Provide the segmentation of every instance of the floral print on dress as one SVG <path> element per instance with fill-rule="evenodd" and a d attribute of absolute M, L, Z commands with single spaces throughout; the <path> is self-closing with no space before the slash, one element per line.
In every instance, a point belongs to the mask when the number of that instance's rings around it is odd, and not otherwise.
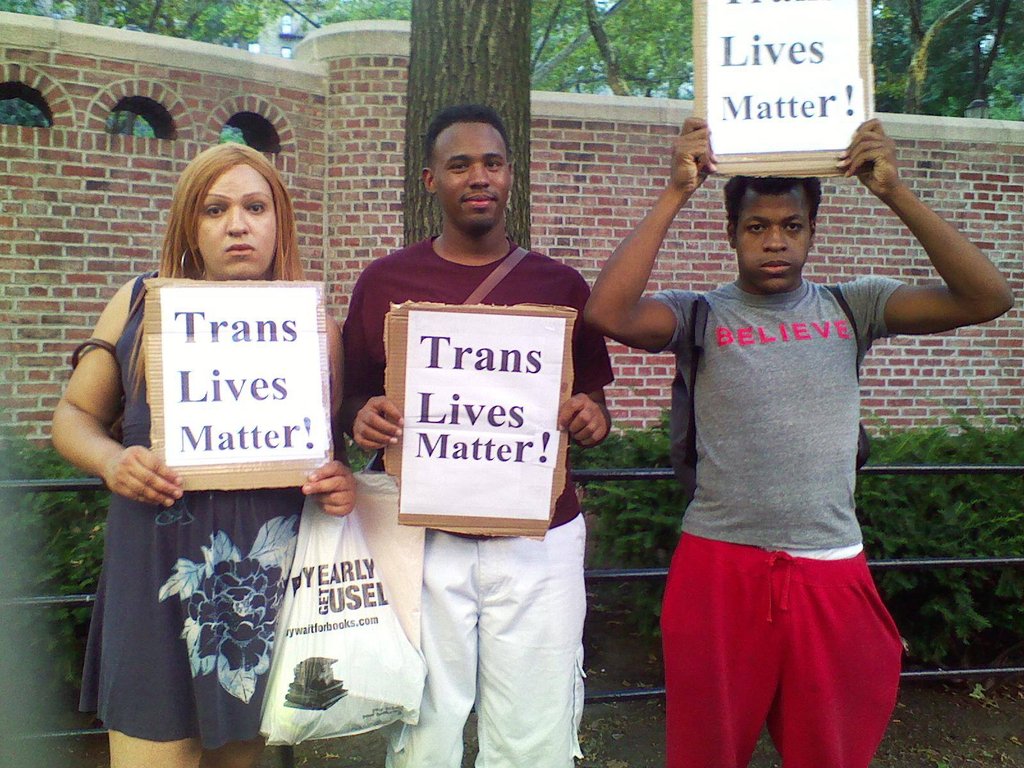
<path fill-rule="evenodd" d="M 216 672 L 219 684 L 231 695 L 248 704 L 255 691 L 258 677 L 269 670 L 276 618 L 283 595 L 282 585 L 294 554 L 298 516 L 273 518 L 261 527 L 248 555 L 244 557 L 223 530 L 210 534 L 210 547 L 202 546 L 203 561 L 194 562 L 186 558 L 178 558 L 171 575 L 158 591 L 160 602 L 176 594 L 188 610 L 180 637 L 186 642 L 193 677 Z"/>

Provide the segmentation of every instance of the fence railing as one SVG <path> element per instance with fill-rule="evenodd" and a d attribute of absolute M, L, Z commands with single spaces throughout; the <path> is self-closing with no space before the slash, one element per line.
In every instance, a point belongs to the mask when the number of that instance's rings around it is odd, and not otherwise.
<path fill-rule="evenodd" d="M 954 568 L 982 569 L 1003 568 L 1024 568 L 1024 552 L 1021 556 L 1005 557 L 949 558 L 921 558 L 889 560 L 869 560 L 868 565 L 873 572 L 909 570 L 938 570 Z M 1024 465 L 866 465 L 858 470 L 858 475 L 873 476 L 944 475 L 1017 475 L 1024 481 Z M 1024 674 L 1024 666 L 1002 666 L 902 671 L 901 680 L 939 680 L 1002 677 Z M 631 468 L 627 469 L 599 469 L 575 470 L 572 477 L 578 482 L 657 480 L 673 480 L 674 474 L 672 468 Z M 645 568 L 641 569 L 613 569 L 587 570 L 588 581 L 640 579 L 665 579 L 668 568 Z M 658 697 L 665 695 L 664 686 L 604 692 L 588 692 L 585 700 L 597 702 Z"/>
<path fill-rule="evenodd" d="M 1024 555 L 1011 557 L 948 558 L 923 558 L 868 561 L 870 570 L 880 572 L 896 570 L 937 570 L 953 568 L 1024 568 Z M 1018 475 L 1024 480 L 1024 465 L 869 465 L 860 469 L 859 474 L 872 476 L 943 475 L 969 474 L 978 475 Z M 991 678 L 1024 674 L 1024 666 L 1001 666 L 903 671 L 900 677 L 905 680 L 930 680 Z M 95 490 L 103 487 L 100 480 L 93 478 L 73 478 L 69 479 L 0 480 L 0 491 L 18 491 L 28 493 Z M 576 482 L 673 480 L 671 468 L 633 468 L 628 469 L 590 469 L 573 471 L 573 478 Z M 589 569 L 584 573 L 588 582 L 665 579 L 667 568 L 630 568 L 626 569 Z M 48 595 L 15 598 L 8 601 L 11 606 L 86 606 L 94 602 L 94 594 Z M 660 697 L 665 693 L 664 686 L 586 693 L 586 702 L 622 701 Z M 28 735 L 34 738 L 78 736 L 105 733 L 102 728 L 57 731 Z M 291 765 L 291 750 L 287 748 L 282 756 L 284 765 Z"/>

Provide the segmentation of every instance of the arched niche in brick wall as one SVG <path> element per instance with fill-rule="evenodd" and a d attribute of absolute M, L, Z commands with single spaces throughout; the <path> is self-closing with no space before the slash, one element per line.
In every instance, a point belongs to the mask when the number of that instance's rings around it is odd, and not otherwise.
<path fill-rule="evenodd" d="M 160 139 L 190 139 L 188 111 L 184 102 L 173 89 L 156 80 L 127 79 L 110 83 L 93 100 L 88 109 L 86 130 L 118 135 L 134 135 L 132 131 L 125 129 L 133 123 L 132 117 L 141 118 L 152 130 L 152 137 Z M 148 132 L 135 135 L 149 136 Z"/>
<path fill-rule="evenodd" d="M 143 136 L 151 138 L 173 139 L 177 136 L 173 119 L 168 111 L 158 102 L 143 96 L 132 96 L 121 99 L 110 113 L 105 126 L 106 131 L 110 134 Z"/>
<path fill-rule="evenodd" d="M 253 148 L 265 153 L 278 154 L 281 150 L 281 144 L 279 135 L 271 122 L 261 115 L 251 112 L 239 112 L 230 117 L 219 135 L 222 142 L 236 140 L 239 135 L 244 143 Z"/>
<path fill-rule="evenodd" d="M 210 132 L 220 137 L 226 126 L 236 133 L 240 132 L 246 144 L 264 152 L 293 158 L 295 150 L 295 141 L 294 132 L 284 112 L 275 105 L 261 98 L 252 96 L 240 96 L 225 100 L 211 112 L 209 127 Z M 282 167 L 280 163 L 276 163 L 281 171 L 294 171 L 289 167 Z M 286 161 L 285 166 L 291 165 Z"/>
<path fill-rule="evenodd" d="M 19 82 L 5 82 L 0 84 L 0 124 L 19 125 L 23 126 L 49 128 L 53 123 L 53 115 L 45 99 L 39 91 Z"/>
<path fill-rule="evenodd" d="M 73 106 L 62 86 L 43 73 L 31 67 L 8 63 L 0 65 L 0 101 L 4 102 L 7 110 L 20 116 L 34 115 L 35 120 L 32 124 L 36 127 L 70 127 L 73 123 Z M 0 124 L 19 124 L 24 125 L 29 123 L 0 118 Z"/>

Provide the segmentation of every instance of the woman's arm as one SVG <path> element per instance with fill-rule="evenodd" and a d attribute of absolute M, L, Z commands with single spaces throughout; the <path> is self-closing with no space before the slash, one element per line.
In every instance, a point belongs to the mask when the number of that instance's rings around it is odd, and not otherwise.
<path fill-rule="evenodd" d="M 54 413 L 52 429 L 52 442 L 59 453 L 75 466 L 92 475 L 99 476 L 111 491 L 137 501 L 170 506 L 182 495 L 181 479 L 170 470 L 149 450 L 141 446 L 124 447 L 109 435 L 109 428 L 120 414 L 122 398 L 120 370 L 116 360 L 105 350 L 95 348 L 82 356 Z M 122 287 L 103 311 L 92 337 L 115 344 L 124 330 L 129 311 L 133 280 Z"/>

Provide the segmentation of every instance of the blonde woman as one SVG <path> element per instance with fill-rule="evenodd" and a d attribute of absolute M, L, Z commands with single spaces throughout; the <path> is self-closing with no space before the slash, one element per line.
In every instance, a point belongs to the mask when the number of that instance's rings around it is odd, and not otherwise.
<path fill-rule="evenodd" d="M 107 522 L 104 561 L 90 632 L 81 699 L 82 711 L 95 711 L 110 731 L 111 764 L 115 768 L 249 767 L 255 765 L 264 746 L 258 732 L 277 611 L 294 550 L 294 539 L 304 495 L 316 495 L 325 511 L 343 516 L 351 510 L 355 489 L 350 471 L 335 460 L 312 473 L 302 488 L 183 492 L 180 478 L 149 450 L 150 418 L 140 348 L 142 277 L 124 285 L 102 312 L 93 336 L 76 354 L 78 364 L 53 417 L 53 443 L 62 455 L 82 470 L 102 478 L 113 494 Z M 225 144 L 203 151 L 185 168 L 174 195 L 158 273 L 162 277 L 214 280 L 301 280 L 291 200 L 277 172 L 262 154 L 243 145 Z M 340 390 L 340 335 L 334 322 L 328 323 L 332 404 Z M 116 421 L 123 440 L 110 436 Z"/>

